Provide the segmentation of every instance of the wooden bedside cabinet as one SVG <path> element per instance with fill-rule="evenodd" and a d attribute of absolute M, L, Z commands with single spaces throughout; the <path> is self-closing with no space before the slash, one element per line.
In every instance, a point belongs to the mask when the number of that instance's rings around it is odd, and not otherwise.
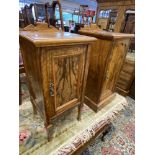
<path fill-rule="evenodd" d="M 102 108 L 105 104 L 109 103 L 110 100 L 112 100 L 115 94 L 114 93 L 116 85 L 116 82 L 118 77 L 127 52 L 130 41 L 130 39 L 135 36 L 131 34 L 116 33 L 104 31 L 100 29 L 96 26 L 95 25 L 91 25 L 84 28 L 79 31 L 79 33 L 85 35 L 95 37 L 97 38 L 97 42 L 93 42 L 92 49 L 90 53 L 90 60 L 89 58 L 90 63 L 86 87 L 85 98 L 85 103 L 96 112 Z"/>
<path fill-rule="evenodd" d="M 88 71 L 89 59 L 89 54 L 91 43 L 97 39 L 91 37 L 83 36 L 78 35 L 64 32 L 55 32 L 51 29 L 46 29 L 42 28 L 41 30 L 34 28 L 34 31 L 20 31 L 20 45 L 27 77 L 29 82 L 29 87 L 31 99 L 34 108 L 34 112 L 38 111 L 41 116 L 44 120 L 48 135 L 48 139 L 50 139 L 51 135 L 52 120 L 67 110 L 72 108 L 78 105 L 78 119 L 80 119 L 81 109 L 83 102 L 84 98 L 84 94 L 87 76 Z"/>

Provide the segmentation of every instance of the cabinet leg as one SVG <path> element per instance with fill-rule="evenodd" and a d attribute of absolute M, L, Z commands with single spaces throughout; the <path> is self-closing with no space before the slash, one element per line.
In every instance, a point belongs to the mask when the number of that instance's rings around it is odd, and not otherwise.
<path fill-rule="evenodd" d="M 30 96 L 30 99 L 32 104 L 33 110 L 33 114 L 36 115 L 37 114 L 37 110 L 35 104 L 34 105 L 34 100 L 32 96 Z"/>
<path fill-rule="evenodd" d="M 81 118 L 81 112 L 83 105 L 84 104 L 80 104 L 79 106 L 78 104 L 78 116 L 77 118 L 80 122 Z"/>
<path fill-rule="evenodd" d="M 48 142 L 51 140 L 51 136 L 52 130 L 51 132 L 52 128 L 52 124 L 46 126 L 45 124 L 46 129 Z"/>
<path fill-rule="evenodd" d="M 20 74 L 19 77 L 19 105 L 23 104 L 22 103 L 22 92 L 21 83 Z"/>

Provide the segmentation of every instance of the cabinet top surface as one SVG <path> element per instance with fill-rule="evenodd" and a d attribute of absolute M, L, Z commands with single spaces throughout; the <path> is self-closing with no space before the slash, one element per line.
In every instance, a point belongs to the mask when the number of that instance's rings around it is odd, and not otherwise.
<path fill-rule="evenodd" d="M 135 35 L 133 34 L 119 33 L 114 32 L 110 32 L 98 29 L 99 30 L 94 30 L 90 29 L 92 30 L 80 30 L 79 33 L 82 34 L 90 35 L 94 37 L 97 37 L 105 39 L 114 39 L 129 38 L 134 38 Z"/>
<path fill-rule="evenodd" d="M 92 37 L 89 37 L 80 35 L 67 32 L 58 32 L 42 31 L 20 31 L 19 34 L 20 38 L 23 38 L 30 41 L 31 42 L 37 47 L 50 46 L 63 45 L 75 43 L 75 44 L 82 43 L 89 43 L 95 41 L 96 39 Z"/>

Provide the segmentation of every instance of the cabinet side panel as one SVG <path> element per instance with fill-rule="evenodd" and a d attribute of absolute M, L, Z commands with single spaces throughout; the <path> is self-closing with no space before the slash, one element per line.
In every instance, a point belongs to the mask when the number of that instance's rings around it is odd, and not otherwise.
<path fill-rule="evenodd" d="M 99 39 L 97 39 L 97 42 L 94 42 L 91 49 L 89 62 L 90 64 L 89 63 L 88 79 L 87 77 L 86 91 L 85 95 L 89 98 L 95 102 L 99 102 L 98 101 L 100 95 L 101 89 L 101 84 L 105 69 L 106 62 L 106 58 L 107 59 L 111 44 L 111 41 L 107 41 Z"/>
<path fill-rule="evenodd" d="M 40 56 L 41 54 L 38 48 L 37 48 L 32 44 L 29 42 L 25 40 L 20 38 L 20 46 L 22 54 L 24 65 L 28 82 L 29 84 L 29 89 L 30 95 L 33 99 L 36 107 L 41 115 L 42 118 L 45 119 L 44 104 L 42 89 L 41 75 L 40 70 Z"/>

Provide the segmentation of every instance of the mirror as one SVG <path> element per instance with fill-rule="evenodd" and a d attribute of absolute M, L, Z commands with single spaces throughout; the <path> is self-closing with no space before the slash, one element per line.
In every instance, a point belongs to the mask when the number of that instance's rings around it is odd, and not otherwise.
<path fill-rule="evenodd" d="M 109 17 L 107 29 L 109 31 L 114 32 L 116 22 L 118 14 L 118 11 L 116 10 L 111 10 L 109 14 Z"/>
<path fill-rule="evenodd" d="M 38 22 L 45 22 L 45 5 L 44 4 L 36 3 L 34 4 L 35 8 L 35 12 L 36 20 Z"/>

